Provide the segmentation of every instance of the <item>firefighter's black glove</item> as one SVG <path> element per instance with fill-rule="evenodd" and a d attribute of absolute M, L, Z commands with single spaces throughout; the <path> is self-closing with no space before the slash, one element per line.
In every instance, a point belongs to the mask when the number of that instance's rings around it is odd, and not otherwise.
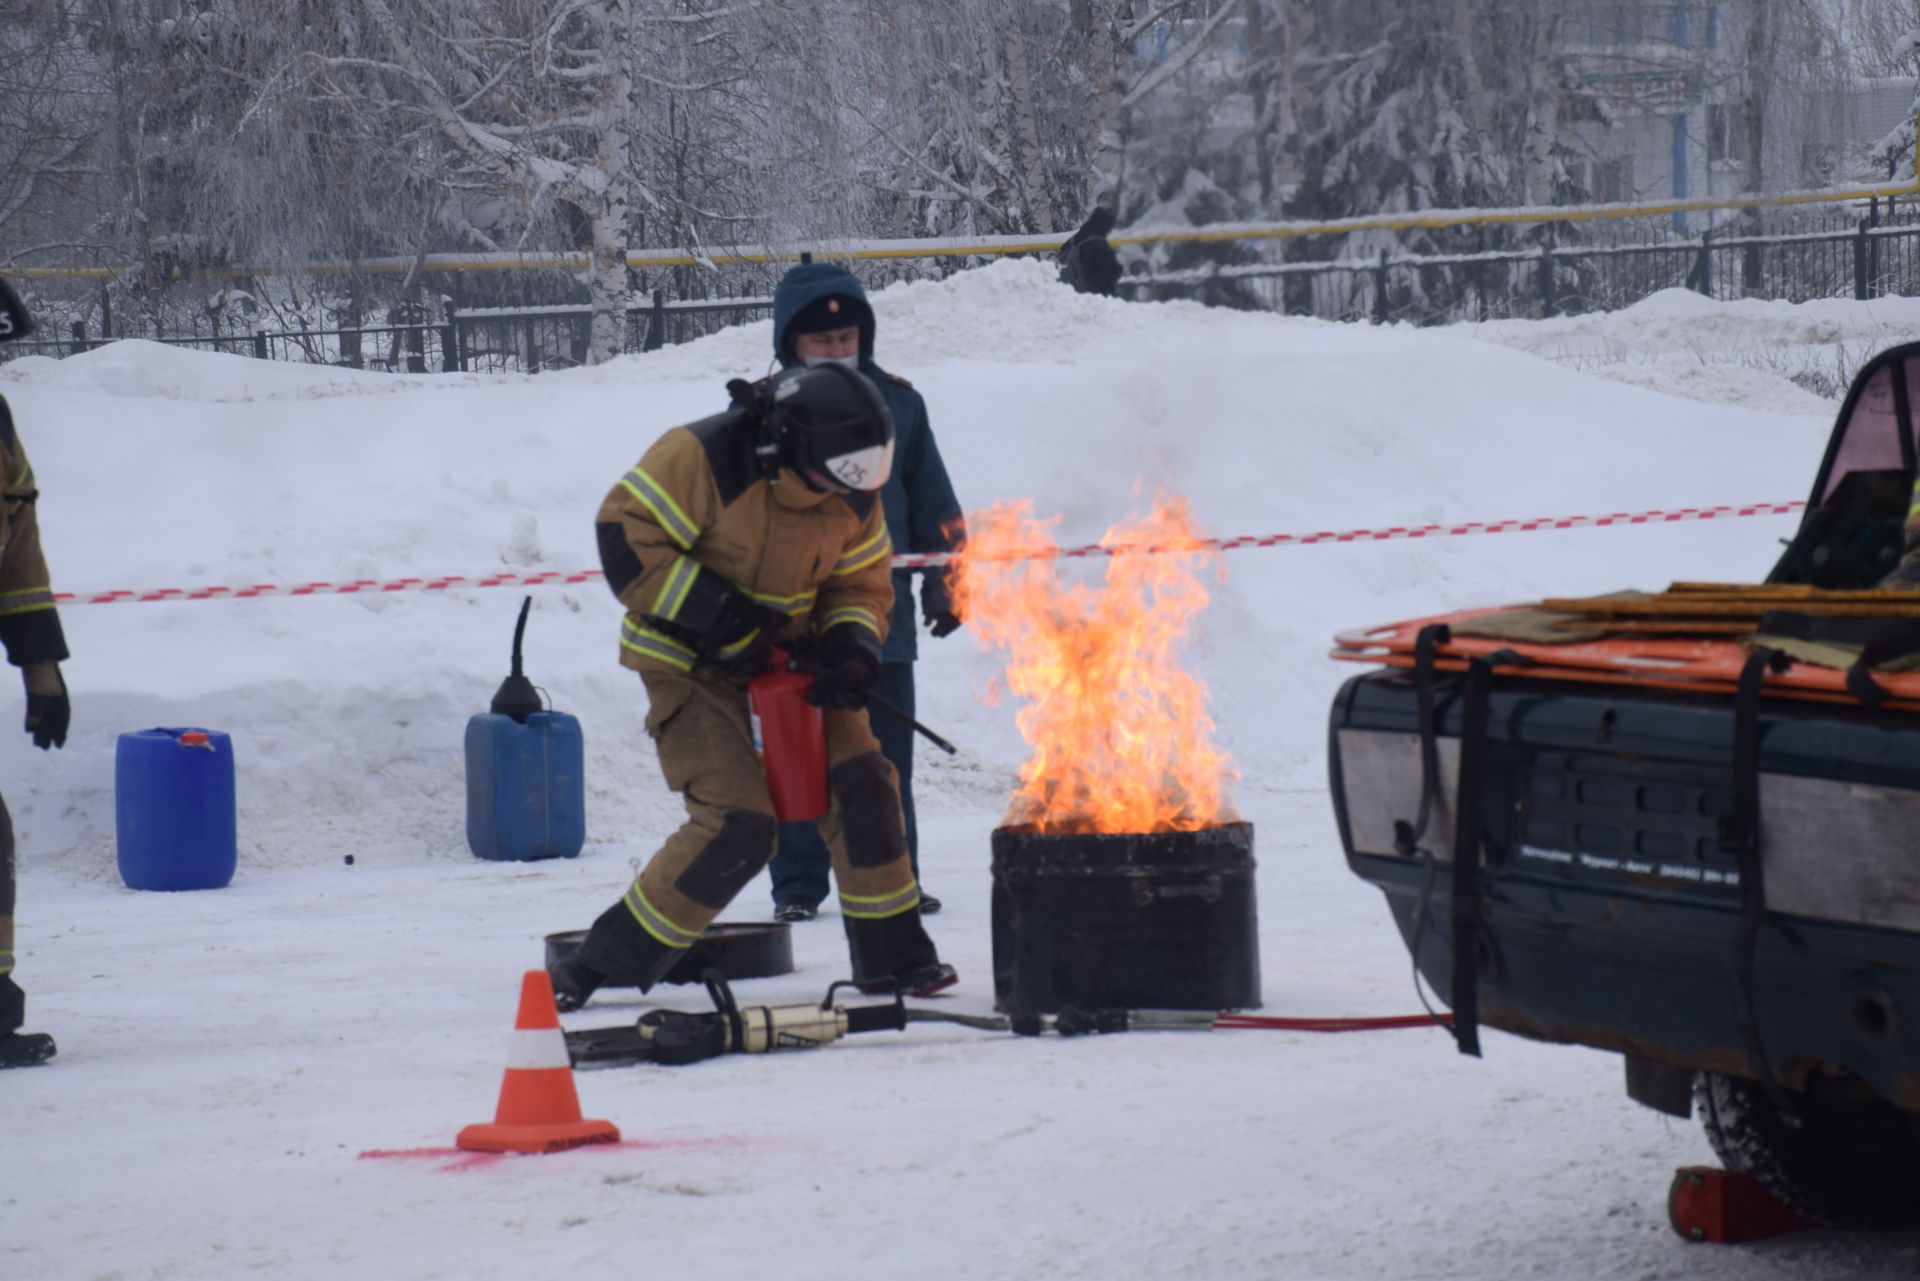
<path fill-rule="evenodd" d="M 738 681 L 748 680 L 766 670 L 775 636 L 788 620 L 787 615 L 739 597 L 745 607 L 727 635 L 715 637 L 710 648 L 702 647 L 706 665 L 727 678 Z"/>
<path fill-rule="evenodd" d="M 682 602 L 676 619 L 655 618 L 655 623 L 670 634 L 681 637 L 694 648 L 703 665 L 731 679 L 746 680 L 764 670 L 775 636 L 788 620 L 788 615 L 756 602 L 717 573 L 701 568 Z"/>
<path fill-rule="evenodd" d="M 854 710 L 865 707 L 879 675 L 879 645 L 873 634 L 854 624 L 840 624 L 828 630 L 817 648 L 813 686 L 808 695 L 809 702 L 822 708 Z"/>
<path fill-rule="evenodd" d="M 31 735 L 34 745 L 44 750 L 64 745 L 70 724 L 71 710 L 68 693 L 56 662 L 47 661 L 24 664 L 22 670 L 27 699 L 24 729 Z"/>
<path fill-rule="evenodd" d="M 922 617 L 935 639 L 943 638 L 958 630 L 963 621 L 955 609 L 946 585 L 946 575 L 942 572 L 928 572 L 921 583 L 921 597 Z"/>

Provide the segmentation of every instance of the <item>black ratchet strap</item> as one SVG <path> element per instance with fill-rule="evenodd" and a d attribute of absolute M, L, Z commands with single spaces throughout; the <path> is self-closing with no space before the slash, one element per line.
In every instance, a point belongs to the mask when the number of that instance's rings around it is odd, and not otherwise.
<path fill-rule="evenodd" d="M 1723 850 L 1734 855 L 1740 879 L 1740 912 L 1735 942 L 1734 981 L 1737 1026 L 1748 1065 L 1772 1101 L 1785 1117 L 1792 1118 L 1799 1114 L 1776 1077 L 1759 1030 L 1754 997 L 1754 975 L 1758 936 L 1767 914 L 1760 845 L 1759 726 L 1761 688 L 1769 671 L 1783 671 L 1792 661 L 1783 652 L 1757 646 L 1744 664 L 1736 692 L 1733 753 L 1733 812 L 1721 821 L 1720 842 Z"/>
<path fill-rule="evenodd" d="M 1453 1013 L 1453 1032 L 1461 1054 L 1479 1056 L 1477 988 L 1482 921 L 1479 875 L 1484 836 L 1482 799 L 1492 671 L 1499 666 L 1529 666 L 1533 661 L 1509 649 L 1471 658 L 1462 699 L 1461 745 L 1456 802 L 1456 825 L 1452 853 L 1452 922 L 1453 964 L 1450 1003 Z"/>
<path fill-rule="evenodd" d="M 1904 658 L 1920 651 L 1920 624 L 1904 621 L 1895 629 L 1890 629 L 1863 645 L 1856 660 L 1846 673 L 1846 684 L 1849 692 L 1865 706 L 1876 707 L 1889 699 L 1889 694 L 1873 677 L 1873 669 L 1879 665 L 1897 658 Z"/>

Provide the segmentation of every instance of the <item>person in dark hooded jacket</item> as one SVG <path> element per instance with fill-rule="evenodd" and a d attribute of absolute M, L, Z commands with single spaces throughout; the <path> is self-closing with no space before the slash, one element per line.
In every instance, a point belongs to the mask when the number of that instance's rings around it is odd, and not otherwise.
<path fill-rule="evenodd" d="M 1063 244 L 1057 252 L 1061 279 L 1078 292 L 1114 296 L 1123 273 L 1117 256 L 1107 238 L 1114 228 L 1114 214 L 1104 206 L 1097 206 L 1081 226 Z"/>
<path fill-rule="evenodd" d="M 962 513 L 929 424 L 925 402 L 908 381 L 883 369 L 874 361 L 875 319 L 859 281 L 846 269 L 831 264 L 804 262 L 784 274 L 774 295 L 774 354 L 782 367 L 831 361 L 854 367 L 879 387 L 894 418 L 896 465 L 880 494 L 895 552 L 915 553 L 955 551 L 965 539 Z M 914 662 L 917 656 L 914 575 L 920 574 L 919 613 L 936 639 L 948 636 L 960 626 L 942 568 L 893 572 L 895 603 L 875 693 L 912 715 L 915 707 Z M 812 919 L 829 890 L 829 854 L 813 824 L 795 823 L 781 826 L 777 853 L 770 866 L 776 919 L 791 921 Z M 896 770 L 913 872 L 919 878 L 917 826 L 911 788 L 914 743 L 911 726 L 877 708 L 870 719 L 883 754 Z M 939 910 L 940 901 L 921 890 L 920 912 L 925 915 Z"/>

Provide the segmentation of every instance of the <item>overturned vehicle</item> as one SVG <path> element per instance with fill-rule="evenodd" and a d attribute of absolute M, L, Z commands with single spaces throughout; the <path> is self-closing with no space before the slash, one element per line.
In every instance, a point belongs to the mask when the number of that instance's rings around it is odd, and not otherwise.
<path fill-rule="evenodd" d="M 1920 343 L 1884 351 L 1859 372 L 1844 402 L 1800 528 L 1764 585 L 1681 583 L 1653 596 L 1633 593 L 1423 619 L 1341 636 L 1334 656 L 1376 666 L 1345 684 L 1332 707 L 1329 752 L 1332 797 L 1350 868 L 1381 888 L 1422 976 L 1450 1002 L 1461 1051 L 1477 1054 L 1479 1027 L 1621 1052 L 1630 1096 L 1678 1117 L 1698 1111 L 1717 1154 L 1815 1223 L 1873 1227 L 1920 1226 L 1920 669 L 1920 626 L 1920 591 L 1892 589 L 1920 559 L 1902 560 L 1915 479 Z"/>

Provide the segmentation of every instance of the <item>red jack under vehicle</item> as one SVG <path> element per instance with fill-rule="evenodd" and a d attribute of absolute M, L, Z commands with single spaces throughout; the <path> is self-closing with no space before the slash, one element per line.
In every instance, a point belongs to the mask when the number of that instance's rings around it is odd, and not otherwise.
<path fill-rule="evenodd" d="M 1668 1197 L 1669 1220 L 1677 1233 L 1690 1240 L 1720 1243 L 1739 1243 L 1801 1230 L 1810 1225 L 1748 1175 L 1709 1166 L 1681 1167 L 1675 1174 Z"/>

